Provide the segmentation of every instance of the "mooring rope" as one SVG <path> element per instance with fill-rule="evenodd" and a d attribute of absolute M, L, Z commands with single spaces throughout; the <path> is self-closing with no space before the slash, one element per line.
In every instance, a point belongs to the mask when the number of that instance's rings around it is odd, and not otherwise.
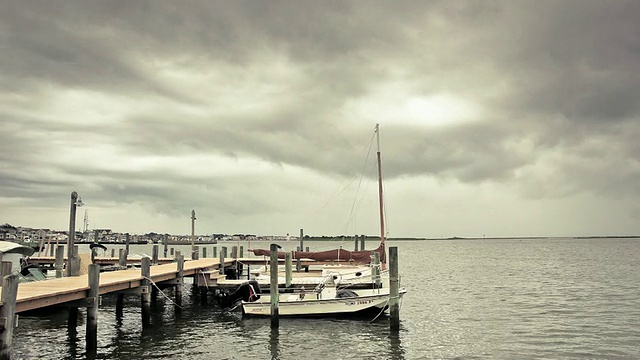
<path fill-rule="evenodd" d="M 171 303 L 175 306 L 179 307 L 180 309 L 184 309 L 184 308 L 176 303 L 163 292 L 151 278 L 143 276 L 142 278 L 148 280 L 158 291 L 161 294 Z"/>

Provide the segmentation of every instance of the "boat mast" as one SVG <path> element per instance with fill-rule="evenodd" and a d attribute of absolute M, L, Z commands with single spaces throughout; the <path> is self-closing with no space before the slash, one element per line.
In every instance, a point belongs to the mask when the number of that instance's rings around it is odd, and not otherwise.
<path fill-rule="evenodd" d="M 385 234 L 384 217 L 384 213 L 383 206 L 384 208 L 383 197 L 382 175 L 381 162 L 380 144 L 379 131 L 379 124 L 376 124 L 375 130 L 377 138 L 377 158 L 378 180 L 379 205 L 380 221 L 380 238 L 381 244 L 385 244 Z"/>

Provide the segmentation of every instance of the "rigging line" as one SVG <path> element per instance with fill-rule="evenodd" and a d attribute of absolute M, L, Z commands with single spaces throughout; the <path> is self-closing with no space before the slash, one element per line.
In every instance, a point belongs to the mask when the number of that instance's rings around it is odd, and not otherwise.
<path fill-rule="evenodd" d="M 347 223 L 345 226 L 345 232 L 346 232 L 355 215 L 356 202 L 358 204 L 358 197 L 362 183 L 363 178 L 365 177 L 367 165 L 369 162 L 371 156 L 373 145 L 373 141 L 375 137 L 375 131 L 370 140 L 366 158 L 365 159 L 360 175 L 359 180 L 354 198 Z M 361 196 L 360 203 L 364 200 Z"/>
<path fill-rule="evenodd" d="M 151 278 L 143 276 L 142 278 L 148 280 L 158 291 L 161 294 L 171 303 L 175 306 L 179 307 L 180 309 L 184 309 L 183 307 L 177 304 L 163 292 Z"/>
<path fill-rule="evenodd" d="M 330 195 L 328 200 L 318 209 L 307 217 L 310 218 L 316 215 L 323 210 L 332 202 L 336 199 L 352 185 L 358 178 L 358 173 L 351 178 L 347 181 L 342 183 L 334 193 Z M 375 132 L 369 142 L 368 148 L 367 161 L 370 155 L 371 149 L 375 135 Z M 341 185 L 346 184 L 343 186 Z"/>

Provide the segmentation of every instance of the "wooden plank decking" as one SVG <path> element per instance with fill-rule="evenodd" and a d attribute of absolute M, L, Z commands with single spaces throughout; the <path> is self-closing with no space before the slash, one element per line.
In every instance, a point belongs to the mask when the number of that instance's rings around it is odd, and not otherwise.
<path fill-rule="evenodd" d="M 81 276 L 66 277 L 30 282 L 19 283 L 16 305 L 16 313 L 17 313 L 86 298 L 89 289 L 88 280 L 88 275 L 79 275 Z M 100 286 L 99 294 L 104 294 L 138 288 L 143 280 L 140 269 L 131 269 L 106 272 L 101 272 L 99 282 Z M 177 279 L 178 274 L 177 262 L 159 265 L 151 266 L 151 280 L 156 283 Z M 183 276 L 192 276 L 200 271 L 204 271 L 220 267 L 219 259 L 206 258 L 206 259 L 184 261 Z M 230 265 L 234 260 L 229 259 L 224 264 Z"/>

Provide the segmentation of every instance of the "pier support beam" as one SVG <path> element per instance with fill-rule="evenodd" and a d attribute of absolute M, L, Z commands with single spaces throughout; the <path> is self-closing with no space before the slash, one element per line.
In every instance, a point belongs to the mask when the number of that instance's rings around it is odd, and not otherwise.
<path fill-rule="evenodd" d="M 2 284 L 1 300 L 3 305 L 0 308 L 0 320 L 2 323 L 0 329 L 0 359 L 11 359 L 11 349 L 14 325 L 15 325 L 15 311 L 19 277 L 17 273 L 14 273 L 3 277 Z"/>
<path fill-rule="evenodd" d="M 90 264 L 89 267 L 88 282 L 89 288 L 87 300 L 86 338 L 86 348 L 88 352 L 95 352 L 97 348 L 97 331 L 98 317 L 99 295 L 99 285 L 100 265 L 96 264 Z"/>
<path fill-rule="evenodd" d="M 144 327 L 150 325 L 151 309 L 151 303 L 150 278 L 150 272 L 151 262 L 149 257 L 144 256 L 141 261 L 141 274 L 142 278 L 141 285 L 141 303 L 142 323 Z"/>
<path fill-rule="evenodd" d="M 278 280 L 278 244 L 270 244 L 270 293 L 271 315 L 271 328 L 279 328 L 279 303 Z"/>
<path fill-rule="evenodd" d="M 390 319 L 390 330 L 397 333 L 399 330 L 399 282 L 398 259 L 398 251 L 397 247 L 390 247 L 389 250 L 390 265 L 389 269 L 390 283 L 390 297 L 389 301 Z"/>
<path fill-rule="evenodd" d="M 175 293 L 175 303 L 176 305 L 175 308 L 177 312 L 181 309 L 182 301 L 182 290 L 184 271 L 184 256 L 179 253 L 181 252 L 176 251 L 176 259 L 178 276 L 175 287 L 176 292 Z"/>

